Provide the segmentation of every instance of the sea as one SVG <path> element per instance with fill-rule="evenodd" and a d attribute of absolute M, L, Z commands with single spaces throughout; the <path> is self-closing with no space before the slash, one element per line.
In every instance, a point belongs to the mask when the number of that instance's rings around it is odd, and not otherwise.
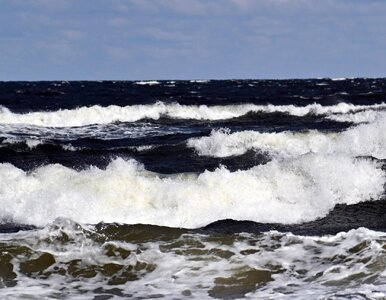
<path fill-rule="evenodd" d="M 0 82 L 0 299 L 358 299 L 386 299 L 386 78 L 320 78 L 295 80 L 197 80 Z"/>

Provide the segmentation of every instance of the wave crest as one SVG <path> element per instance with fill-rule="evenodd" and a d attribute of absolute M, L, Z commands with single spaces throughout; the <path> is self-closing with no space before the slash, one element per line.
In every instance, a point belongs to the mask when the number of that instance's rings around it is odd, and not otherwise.
<path fill-rule="evenodd" d="M 367 110 L 375 110 L 386 109 L 386 103 L 371 105 L 356 105 L 344 103 L 340 103 L 332 106 L 323 106 L 319 104 L 312 104 L 305 106 L 283 105 L 282 106 L 245 104 L 220 106 L 194 105 L 181 105 L 176 103 L 168 104 L 161 102 L 148 105 L 142 105 L 120 106 L 112 105 L 105 107 L 97 105 L 89 107 L 81 107 L 74 109 L 67 109 L 55 111 L 41 112 L 32 112 L 21 114 L 11 112 L 8 108 L 0 106 L 0 124 L 24 124 L 49 127 L 69 127 L 82 126 L 94 124 L 106 124 L 116 122 L 134 122 L 143 119 L 152 119 L 157 120 L 162 117 L 178 119 L 215 120 L 224 120 L 239 117 L 252 112 L 274 113 L 277 112 L 286 113 L 296 116 L 303 116 L 309 114 L 325 116 L 336 114 L 342 114 Z"/>
<path fill-rule="evenodd" d="M 273 223 L 278 221 L 289 224 L 314 220 L 325 215 L 338 203 L 352 204 L 371 199 L 378 199 L 382 194 L 386 176 L 377 162 L 365 159 L 356 159 L 338 155 L 333 157 L 313 154 L 303 156 L 295 160 L 273 161 L 247 170 L 232 172 L 222 167 L 212 172 L 206 171 L 200 174 L 184 174 L 165 176 L 147 171 L 134 160 L 127 161 L 120 159 L 113 160 L 104 170 L 94 167 L 81 171 L 77 171 L 58 165 L 50 165 L 39 168 L 29 174 L 9 164 L 0 164 L 0 199 L 3 208 L 0 214 L 0 219 L 10 219 L 15 222 L 40 226 L 52 221 L 57 217 L 67 217 L 81 223 L 118 222 L 130 224 L 141 223 L 175 227 L 196 228 L 221 219 L 250 220 L 258 222 Z"/>

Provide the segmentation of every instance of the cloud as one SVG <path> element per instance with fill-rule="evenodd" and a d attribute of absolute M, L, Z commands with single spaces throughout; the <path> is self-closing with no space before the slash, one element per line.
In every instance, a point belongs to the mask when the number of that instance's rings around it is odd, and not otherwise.
<path fill-rule="evenodd" d="M 119 27 L 126 26 L 128 23 L 129 25 L 129 20 L 127 18 L 119 17 L 114 17 L 116 18 L 112 18 L 107 21 L 108 25 L 113 26 Z"/>
<path fill-rule="evenodd" d="M 160 2 L 162 6 L 168 9 L 170 9 L 176 12 L 184 14 L 189 14 L 198 15 L 207 13 L 213 6 L 214 5 L 209 3 L 212 1 L 205 2 L 193 0 L 167 0 Z"/>
<path fill-rule="evenodd" d="M 62 30 L 62 35 L 66 38 L 72 40 L 77 40 L 81 39 L 85 37 L 85 33 L 82 31 L 78 30 L 64 29 L 66 30 Z"/>
<path fill-rule="evenodd" d="M 385 1 L 373 0 L 369 1 L 347 0 L 326 0 L 322 1 L 302 0 L 220 0 L 216 1 L 198 0 L 128 0 L 124 2 L 125 11 L 129 11 L 134 7 L 140 8 L 142 11 L 150 13 L 158 13 L 167 11 L 178 15 L 201 16 L 233 16 L 241 14 L 249 15 L 254 14 L 282 14 L 286 15 L 293 14 L 300 14 L 327 15 L 332 13 L 345 14 L 353 13 L 362 14 L 386 13 L 386 8 Z"/>
<path fill-rule="evenodd" d="M 123 2 L 121 1 L 123 0 L 112 0 L 115 1 L 115 6 L 122 11 L 127 12 L 128 12 L 134 8 L 138 8 L 142 11 L 144 11 L 148 13 L 155 13 L 159 12 L 160 1 L 139 0 L 127 0 Z"/>
<path fill-rule="evenodd" d="M 354 75 L 371 69 L 383 74 L 386 67 L 383 58 L 386 47 L 386 1 L 371 0 L 325 0 L 321 1 L 303 0 L 84 0 L 0 0 L 2 4 L 0 14 L 0 34 L 2 41 L 2 72 L 17 74 L 13 65 L 26 66 L 23 70 L 33 70 L 28 74 L 34 74 L 37 66 L 42 65 L 39 74 L 47 74 L 56 67 L 59 72 L 66 70 L 66 74 L 80 70 L 86 74 L 92 68 L 95 73 L 104 75 L 105 67 L 116 78 L 130 70 L 143 78 L 168 76 L 175 77 L 246 77 L 278 77 L 320 74 L 333 76 L 336 71 L 346 70 Z M 18 42 L 11 39 L 18 36 Z"/>
<path fill-rule="evenodd" d="M 74 0 L 12 0 L 11 2 L 12 4 L 23 8 L 24 9 L 28 9 L 28 7 L 42 8 L 45 9 L 52 11 L 58 11 L 68 9 L 72 7 L 74 3 Z"/>
<path fill-rule="evenodd" d="M 114 46 L 107 46 L 106 45 L 105 50 L 109 58 L 120 61 L 123 60 L 127 60 L 129 57 L 130 59 L 130 50 L 124 47 Z"/>
<path fill-rule="evenodd" d="M 60 65 L 65 65 L 75 61 L 79 58 L 83 56 L 84 52 L 82 50 L 65 40 L 57 39 L 59 40 L 53 39 L 55 40 L 45 40 L 37 42 L 34 46 L 36 50 L 40 52 L 45 57 L 49 59 L 52 63 Z"/>
<path fill-rule="evenodd" d="M 140 29 L 140 33 L 147 36 L 152 38 L 161 40 L 170 41 L 180 42 L 188 40 L 191 38 L 185 33 L 180 30 L 176 29 L 170 29 L 155 27 L 146 27 Z"/>
<path fill-rule="evenodd" d="M 228 1 L 215 1 L 193 0 L 164 0 L 160 1 L 144 0 L 129 0 L 130 4 L 139 8 L 143 11 L 150 13 L 157 13 L 166 12 L 183 15 L 196 16 L 214 14 L 221 13 L 228 5 Z"/>

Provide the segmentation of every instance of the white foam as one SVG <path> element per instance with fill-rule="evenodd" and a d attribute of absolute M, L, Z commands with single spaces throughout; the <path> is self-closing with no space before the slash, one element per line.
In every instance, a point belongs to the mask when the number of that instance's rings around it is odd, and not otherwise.
<path fill-rule="evenodd" d="M 4 249 L 11 249 L 10 253 L 20 252 L 10 261 L 17 276 L 15 284 L 0 289 L 0 298 L 5 299 L 49 299 L 53 298 L 72 299 L 92 299 L 105 290 L 105 295 L 112 295 L 120 292 L 128 298 L 147 298 L 152 295 L 168 299 L 179 299 L 183 298 L 196 299 L 209 299 L 209 292 L 220 297 L 226 295 L 230 298 L 261 299 L 384 299 L 386 294 L 385 267 L 385 234 L 361 228 L 336 235 L 317 237 L 307 237 L 273 231 L 259 234 L 240 234 L 223 236 L 213 236 L 202 234 L 184 234 L 175 238 L 154 240 L 142 244 L 129 239 L 119 240 L 111 233 L 108 238 L 93 231 L 93 227 L 81 225 L 66 219 L 57 219 L 54 223 L 37 230 L 0 235 L 0 241 Z M 49 268 L 38 273 L 28 275 L 22 272 L 20 266 L 37 258 L 43 253 L 48 253 L 54 257 L 55 261 Z M 110 266 L 139 267 L 140 271 L 122 284 L 112 286 L 109 281 L 114 277 L 131 275 Z M 262 285 L 258 270 L 263 270 L 270 275 L 271 280 Z M 115 248 L 126 251 L 127 256 L 120 256 L 118 250 L 113 256 L 106 250 Z M 87 276 L 89 270 L 96 270 L 97 276 Z M 146 263 L 156 267 L 148 270 L 142 268 Z M 114 275 L 104 272 L 110 269 Z M 6 258 L 9 253 L 3 251 Z"/>
<path fill-rule="evenodd" d="M 27 138 L 23 139 L 13 137 L 9 137 L 5 139 L 4 139 L 0 145 L 0 147 L 4 147 L 4 145 L 9 144 L 24 143 L 31 149 L 32 149 L 44 143 L 44 140 L 35 139 L 31 139 Z"/>
<path fill-rule="evenodd" d="M 14 113 L 5 107 L 0 106 L 0 124 L 25 124 L 38 126 L 55 127 L 67 127 L 82 126 L 94 124 L 106 124 L 114 122 L 133 122 L 147 118 L 156 120 L 163 116 L 179 119 L 218 120 L 228 119 L 242 116 L 250 112 L 255 112 L 272 113 L 276 112 L 287 113 L 296 116 L 303 116 L 308 114 L 321 115 L 342 114 L 355 112 L 365 110 L 375 110 L 386 109 L 386 103 L 371 105 L 356 105 L 344 103 L 340 103 L 332 106 L 323 106 L 319 104 L 312 104 L 305 106 L 284 105 L 280 106 L 272 105 L 262 105 L 246 104 L 221 106 L 193 105 L 181 105 L 176 103 L 168 104 L 161 102 L 156 103 L 148 105 L 135 105 L 122 107 L 114 105 L 104 107 L 97 105 L 89 107 L 81 107 L 74 109 L 67 109 L 55 111 L 43 112 L 33 112 L 21 114 Z"/>
<path fill-rule="evenodd" d="M 236 155 L 241 155 L 252 149 L 270 153 L 271 155 L 279 157 L 293 157 L 309 153 L 338 154 L 353 156 L 372 156 L 381 159 L 386 159 L 386 136 L 383 129 L 386 128 L 386 114 L 382 113 L 373 123 L 358 125 L 340 133 L 322 133 L 318 131 L 310 131 L 303 133 L 290 132 L 270 133 L 261 133 L 254 131 L 246 131 L 231 133 L 225 130 L 213 131 L 210 136 L 197 138 L 192 138 L 188 140 L 187 145 L 195 149 L 199 155 L 217 157 L 224 157 Z"/>
<path fill-rule="evenodd" d="M 62 150 L 69 151 L 79 151 L 83 149 L 80 147 L 76 147 L 70 144 L 65 144 L 67 145 L 62 145 L 60 146 L 64 149 Z"/>
<path fill-rule="evenodd" d="M 210 80 L 190 80 L 191 83 L 206 83 L 210 82 Z"/>
<path fill-rule="evenodd" d="M 155 148 L 157 146 L 151 145 L 145 145 L 141 146 L 134 147 L 134 150 L 135 148 L 138 152 L 147 151 Z"/>
<path fill-rule="evenodd" d="M 157 81 L 137 81 L 139 82 L 135 82 L 135 84 L 140 85 L 157 85 L 161 83 Z"/>
<path fill-rule="evenodd" d="M 281 240 L 274 251 L 259 251 L 250 258 L 250 263 L 256 261 L 256 266 L 283 266 L 287 271 L 278 273 L 274 276 L 274 281 L 268 282 L 264 289 L 257 289 L 253 294 L 249 294 L 249 299 L 339 299 L 352 299 L 359 297 L 358 299 L 384 299 L 386 294 L 386 283 L 381 273 L 384 268 L 384 251 L 382 247 L 385 241 L 384 233 L 372 231 L 364 228 L 360 228 L 346 233 L 342 232 L 335 235 L 320 237 L 306 237 L 270 232 L 264 238 L 264 243 L 277 239 Z M 239 243 L 239 249 L 250 249 L 248 241 Z M 370 280 L 371 276 L 376 276 L 377 280 Z M 357 247 L 361 251 L 355 250 Z"/>
<path fill-rule="evenodd" d="M 246 170 L 233 172 L 220 168 L 212 172 L 206 171 L 201 174 L 184 174 L 164 176 L 146 171 L 134 161 L 125 161 L 119 158 L 111 162 L 105 171 L 92 166 L 89 170 L 77 171 L 56 164 L 41 167 L 29 174 L 9 164 L 0 164 L 0 202 L 2 206 L 0 219 L 11 219 L 16 222 L 39 225 L 43 225 L 59 217 L 67 217 L 82 223 L 112 222 L 153 224 L 177 227 L 195 228 L 225 218 L 266 222 L 294 223 L 313 220 L 326 215 L 337 203 L 351 204 L 371 199 L 377 199 L 383 191 L 385 175 L 375 162 L 343 156 L 306 155 L 293 160 L 275 161 Z"/>
<path fill-rule="evenodd" d="M 356 113 L 340 114 L 330 115 L 326 117 L 328 119 L 339 122 L 343 122 L 360 123 L 373 122 L 378 118 L 385 114 L 384 113 L 383 111 L 371 110 L 363 110 L 365 111 L 354 112 Z"/>

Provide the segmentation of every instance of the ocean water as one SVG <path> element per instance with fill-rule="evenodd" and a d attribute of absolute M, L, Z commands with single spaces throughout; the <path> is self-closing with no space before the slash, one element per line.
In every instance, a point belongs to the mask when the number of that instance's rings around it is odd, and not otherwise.
<path fill-rule="evenodd" d="M 386 293 L 386 79 L 323 79 L 304 80 L 230 80 L 154 81 L 0 82 L 0 299 L 6 299 L 278 299 L 386 299 Z"/>

